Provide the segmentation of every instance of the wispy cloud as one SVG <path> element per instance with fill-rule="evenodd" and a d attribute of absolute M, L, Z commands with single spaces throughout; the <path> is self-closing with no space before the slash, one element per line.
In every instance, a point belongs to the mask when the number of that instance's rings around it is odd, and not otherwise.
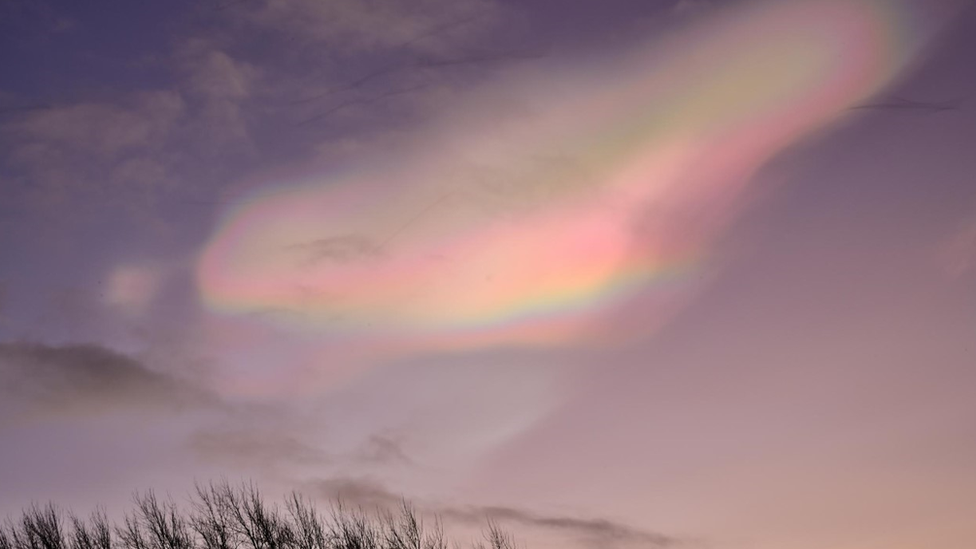
<path fill-rule="evenodd" d="M 23 113 L 19 118 L 10 121 L 3 126 L 4 137 L 19 144 L 11 157 L 24 161 L 40 160 L 34 155 L 50 155 L 61 156 L 74 154 L 95 155 L 100 158 L 112 159 L 121 153 L 162 141 L 177 120 L 183 113 L 184 105 L 179 95 L 169 91 L 139 93 L 124 103 L 115 104 L 90 102 L 47 107 Z"/>
<path fill-rule="evenodd" d="M 172 46 L 131 62 L 154 75 L 155 88 L 144 83 L 67 91 L 34 98 L 0 89 L 0 161 L 12 170 L 8 203 L 56 225 L 101 214 L 85 211 L 109 205 L 156 230 L 173 222 L 165 215 L 188 204 L 203 213 L 220 203 L 221 192 L 245 166 L 273 165 L 285 156 L 329 147 L 332 124 L 354 122 L 356 136 L 389 127 L 385 115 L 395 111 L 409 116 L 457 85 L 456 71 L 470 65 L 480 72 L 507 59 L 494 49 L 482 47 L 502 19 L 503 9 L 492 0 L 425 0 L 419 3 L 291 0 L 261 0 L 257 2 L 230 2 L 215 11 L 212 4 L 199 8 L 208 13 L 181 28 Z M 56 21 L 55 13 L 47 3 L 12 2 L 2 7 L 11 18 Z M 347 133 L 342 139 L 359 139 Z"/>
<path fill-rule="evenodd" d="M 466 506 L 446 505 L 429 502 L 418 502 L 424 511 L 436 514 L 447 523 L 468 527 L 482 527 L 488 519 L 506 526 L 516 526 L 523 531 L 534 531 L 560 535 L 574 545 L 604 549 L 623 548 L 668 548 L 688 545 L 688 541 L 656 532 L 648 531 L 608 519 L 545 514 L 507 506 Z M 368 477 L 336 477 L 308 482 L 303 488 L 314 496 L 330 500 L 338 500 L 365 508 L 396 509 L 406 497 L 392 491 L 376 480 Z"/>
<path fill-rule="evenodd" d="M 306 442 L 298 436 L 282 431 L 282 426 L 278 425 L 272 428 L 256 428 L 245 424 L 235 427 L 216 427 L 197 431 L 189 437 L 188 446 L 198 455 L 209 461 L 223 465 L 228 465 L 243 469 L 257 470 L 266 475 L 272 476 L 282 471 L 305 466 L 321 466 L 331 464 L 332 460 L 324 451 Z"/>
<path fill-rule="evenodd" d="M 939 248 L 939 254 L 945 270 L 950 277 L 957 278 L 970 274 L 976 266 L 976 218 L 959 225 L 957 230 L 946 238 Z"/>
<path fill-rule="evenodd" d="M 511 507 L 485 506 L 486 507 L 444 508 L 439 512 L 446 518 L 470 524 L 477 524 L 483 521 L 485 517 L 507 524 L 516 524 L 533 529 L 543 530 L 564 535 L 588 547 L 606 549 L 630 547 L 653 548 L 673 547 L 685 544 L 682 540 L 658 533 L 643 530 L 618 522 L 605 519 L 547 515 L 527 511 Z"/>
<path fill-rule="evenodd" d="M 404 497 L 390 491 L 380 482 L 367 477 L 357 477 L 340 476 L 331 478 L 308 481 L 301 486 L 301 490 L 305 491 L 314 497 L 332 501 L 337 501 L 349 503 L 366 508 L 385 509 L 396 508 L 404 501 Z"/>
<path fill-rule="evenodd" d="M 386 435 L 373 434 L 366 442 L 352 457 L 355 462 L 377 465 L 393 465 L 412 464 L 412 461 L 405 451 L 401 442 L 394 437 Z"/>
<path fill-rule="evenodd" d="M 152 411 L 177 411 L 214 404 L 216 400 L 201 389 L 163 373 L 151 370 L 134 358 L 98 345 L 66 345 L 58 346 L 27 342 L 0 343 L 0 392 L 3 396 L 3 407 L 18 415 L 61 415 L 65 414 Z"/>
<path fill-rule="evenodd" d="M 714 6 L 712 0 L 678 0 L 672 8 L 672 13 L 679 16 L 692 16 L 699 15 L 708 10 L 712 9 Z"/>
<path fill-rule="evenodd" d="M 211 40 L 195 37 L 187 40 L 178 47 L 175 55 L 177 64 L 184 76 L 183 92 L 197 104 L 197 119 L 190 121 L 194 134 L 203 137 L 205 141 L 217 141 L 210 148 L 217 148 L 234 144 L 247 146 L 251 144 L 249 111 L 247 107 L 255 92 L 255 88 L 261 85 L 262 72 L 260 68 L 246 61 L 232 56 Z"/>
<path fill-rule="evenodd" d="M 0 138 L 4 151 L 0 158 L 11 176 L 22 184 L 8 186 L 7 202 L 23 212 L 28 212 L 45 220 L 60 225 L 93 207 L 111 205 L 140 218 L 157 205 L 155 200 L 174 189 L 172 172 L 175 167 L 167 148 L 179 137 L 188 109 L 180 93 L 169 89 L 122 94 L 116 101 L 81 99 L 11 113 L 0 121 Z"/>
<path fill-rule="evenodd" d="M 454 47 L 457 40 L 470 40 L 476 32 L 484 32 L 500 11 L 499 4 L 488 0 L 429 0 L 407 3 L 384 0 L 268 0 L 249 5 L 230 6 L 230 11 L 244 22 L 295 37 L 305 42 L 336 48 L 332 55 L 394 48 L 421 51 L 432 51 L 449 44 Z"/>
<path fill-rule="evenodd" d="M 321 261 L 347 262 L 360 259 L 364 256 L 373 256 L 382 252 L 379 243 L 375 241 L 360 235 L 351 234 L 318 239 L 309 242 L 295 245 L 290 248 L 296 251 L 303 260 L 311 264 Z"/>

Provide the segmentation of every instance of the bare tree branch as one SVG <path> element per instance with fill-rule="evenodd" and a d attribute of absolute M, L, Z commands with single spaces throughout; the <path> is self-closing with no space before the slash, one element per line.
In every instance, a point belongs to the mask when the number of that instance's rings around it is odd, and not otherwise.
<path fill-rule="evenodd" d="M 284 500 L 284 514 L 274 505 L 266 502 L 258 489 L 252 483 L 233 487 L 225 481 L 196 485 L 189 512 L 184 512 L 169 498 L 161 499 L 152 491 L 133 495 L 134 509 L 125 514 L 121 525 L 111 526 L 103 509 L 96 510 L 87 520 L 72 514 L 63 515 L 53 504 L 27 507 L 18 521 L 0 525 L 0 549 L 444 549 L 461 547 L 448 541 L 439 517 L 428 524 L 414 506 L 403 500 L 398 511 L 367 513 L 361 508 L 350 510 L 339 500 L 328 517 L 322 517 L 311 500 L 293 491 Z M 476 545 L 474 549 L 517 549 L 512 537 L 500 529 L 496 522 L 489 519 L 484 542 Z"/>

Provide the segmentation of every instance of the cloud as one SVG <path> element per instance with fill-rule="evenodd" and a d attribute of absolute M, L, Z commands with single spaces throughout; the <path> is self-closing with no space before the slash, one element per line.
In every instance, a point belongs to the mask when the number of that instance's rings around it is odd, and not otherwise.
<path fill-rule="evenodd" d="M 672 13 L 678 16 L 693 16 L 698 15 L 713 8 L 715 4 L 710 0 L 679 0 L 672 8 Z"/>
<path fill-rule="evenodd" d="M 260 0 L 252 2 L 230 4 L 219 12 L 217 25 L 220 31 L 191 41 L 248 59 L 259 75 L 252 83 L 252 91 L 264 101 L 260 107 L 280 120 L 293 120 L 304 136 L 319 140 L 314 129 L 343 124 L 344 136 L 389 128 L 393 119 L 423 116 L 443 103 L 443 96 L 525 54 L 520 49 L 514 17 L 496 0 L 423 0 L 412 2 L 382 0 Z M 242 53 L 252 49 L 249 36 L 262 36 L 262 54 Z"/>
<path fill-rule="evenodd" d="M 18 144 L 11 157 L 22 162 L 42 162 L 51 153 L 62 155 L 71 154 L 94 155 L 99 158 L 111 159 L 126 151 L 142 147 L 161 141 L 183 113 L 184 105 L 181 97 L 171 90 L 139 93 L 125 103 L 83 102 L 28 111 L 15 120 L 1 127 L 5 137 Z"/>
<path fill-rule="evenodd" d="M 963 224 L 941 244 L 939 252 L 947 275 L 953 278 L 960 278 L 971 272 L 976 266 L 976 218 Z"/>
<path fill-rule="evenodd" d="M 390 509 L 399 506 L 404 500 L 404 496 L 393 493 L 376 480 L 365 477 L 339 477 L 315 480 L 304 483 L 302 490 L 313 496 L 332 501 L 339 501 L 370 509 Z"/>
<path fill-rule="evenodd" d="M 190 79 L 189 86 L 192 91 L 210 99 L 240 100 L 250 95 L 252 83 L 256 77 L 255 69 L 247 63 L 234 59 L 225 52 L 215 49 L 207 49 L 202 42 L 191 42 L 186 48 L 187 63 Z"/>
<path fill-rule="evenodd" d="M 367 474 L 374 472 L 388 473 L 398 468 L 403 469 L 416 466 L 405 453 L 399 440 L 387 435 L 374 434 L 361 442 L 345 444 L 333 434 L 343 427 L 322 421 L 321 415 L 317 413 L 308 415 L 296 414 L 287 407 L 247 403 L 223 408 L 217 424 L 200 428 L 190 434 L 186 441 L 187 448 L 205 461 L 221 466 L 251 471 L 263 477 L 286 479 L 302 478 L 306 473 L 321 476 L 325 470 L 350 472 L 355 471 Z M 337 481 L 312 483 L 317 494 L 332 498 L 351 487 L 357 485 L 345 499 L 359 501 L 363 498 L 362 480 L 341 479 Z M 372 493 L 376 496 L 380 486 L 376 484 Z M 374 497 L 369 504 L 379 503 Z"/>
<path fill-rule="evenodd" d="M 621 547 L 664 548 L 687 544 L 685 540 L 636 528 L 622 523 L 600 518 L 584 518 L 569 516 L 548 515 L 507 506 L 446 506 L 428 502 L 418 502 L 419 507 L 426 512 L 434 513 L 446 522 L 464 526 L 482 526 L 488 520 L 496 521 L 505 526 L 513 526 L 562 535 L 583 546 L 605 549 Z M 337 477 L 312 481 L 302 487 L 311 494 L 328 500 L 338 500 L 368 509 L 394 509 L 405 499 L 403 495 L 395 493 L 376 480 L 365 477 Z"/>
<path fill-rule="evenodd" d="M 406 3 L 381 0 L 260 0 L 228 3 L 225 8 L 209 14 L 212 25 L 191 26 L 176 45 L 130 62 L 168 82 L 163 89 L 147 90 L 136 84 L 127 89 L 58 93 L 59 100 L 0 91 L 0 162 L 12 169 L 5 201 L 30 214 L 22 217 L 54 233 L 65 232 L 64 224 L 103 215 L 106 205 L 155 231 L 172 230 L 175 203 L 212 204 L 218 189 L 250 167 L 275 164 L 280 153 L 292 158 L 297 152 L 323 146 L 322 135 L 298 124 L 317 116 L 315 128 L 328 128 L 333 119 L 354 119 L 357 127 L 352 133 L 368 134 L 365 125 L 387 126 L 386 109 L 409 114 L 419 109 L 420 91 L 441 93 L 451 80 L 435 76 L 434 62 L 442 62 L 459 47 L 479 42 L 498 19 L 494 0 L 428 0 Z M 0 6 L 0 19 L 44 21 L 63 26 L 46 2 L 13 2 Z M 362 78 L 359 70 L 378 71 L 368 90 L 357 85 L 336 96 L 295 104 L 302 96 L 321 94 Z"/>
<path fill-rule="evenodd" d="M 658 533 L 641 530 L 622 523 L 601 519 L 545 515 L 510 507 L 494 506 L 471 506 L 473 507 L 445 508 L 439 511 L 444 518 L 464 523 L 477 524 L 483 522 L 486 517 L 503 523 L 516 524 L 530 528 L 549 531 L 566 535 L 585 545 L 604 549 L 635 546 L 649 548 L 673 547 L 680 543 L 678 539 Z"/>
<path fill-rule="evenodd" d="M 455 39 L 465 40 L 484 30 L 490 21 L 498 12 L 498 5 L 488 0 L 424 0 L 408 3 L 388 0 L 267 0 L 252 6 L 242 7 L 235 12 L 244 21 L 253 25 L 289 34 L 306 42 L 328 45 L 334 54 L 368 51 L 390 48 L 420 50 L 438 49 Z"/>
<path fill-rule="evenodd" d="M 149 265 L 126 264 L 115 267 L 110 273 L 104 299 L 107 304 L 129 315 L 135 315 L 143 313 L 152 302 L 158 291 L 164 275 L 161 269 Z"/>
<path fill-rule="evenodd" d="M 313 263 L 325 260 L 339 262 L 344 262 L 359 259 L 365 256 L 372 256 L 382 252 L 379 243 L 360 235 L 341 235 L 321 239 L 317 239 L 307 243 L 295 245 L 291 247 L 303 256 L 306 261 Z"/>
<path fill-rule="evenodd" d="M 277 473 L 281 468 L 292 469 L 296 466 L 319 466 L 331 463 L 331 458 L 323 451 L 303 441 L 299 437 L 278 429 L 258 428 L 247 426 L 230 428 L 214 428 L 197 431 L 190 436 L 188 444 L 191 449 L 204 458 L 218 463 L 235 465 L 241 467 L 256 467 L 267 473 Z"/>
<path fill-rule="evenodd" d="M 0 122 L 0 161 L 21 184 L 9 188 L 6 199 L 34 223 L 54 233 L 64 231 L 64 224 L 94 213 L 93 209 L 109 204 L 132 215 L 134 219 L 145 220 L 147 210 L 164 191 L 172 190 L 171 166 L 169 145 L 176 140 L 184 123 L 186 105 L 181 94 L 170 89 L 126 94 L 115 101 L 81 99 L 57 105 L 44 105 L 11 113 Z"/>
<path fill-rule="evenodd" d="M 27 342 L 0 343 L 0 391 L 4 408 L 27 415 L 94 413 L 117 411 L 177 411 L 204 404 L 209 400 L 204 392 L 170 376 L 148 369 L 138 360 L 101 346 L 80 344 L 58 346 Z"/>
<path fill-rule="evenodd" d="M 357 462 L 373 464 L 411 464 L 412 460 L 407 455 L 403 448 L 402 442 L 394 438 L 382 435 L 375 434 L 370 437 L 359 451 L 355 454 L 354 458 Z"/>
<path fill-rule="evenodd" d="M 351 163 L 349 169 L 305 177 L 288 188 L 243 200 L 225 216 L 200 254 L 195 276 L 204 304 L 214 312 L 240 314 L 269 309 L 295 311 L 306 328 L 357 341 L 371 339 L 400 351 L 400 345 L 442 350 L 485 348 L 497 345 L 553 347 L 563 345 L 602 344 L 646 336 L 679 308 L 712 272 L 711 250 L 752 196 L 748 189 L 756 172 L 779 153 L 829 125 L 886 85 L 911 58 L 911 49 L 893 41 L 877 45 L 863 63 L 838 54 L 838 43 L 863 40 L 867 29 L 889 24 L 888 5 L 874 0 L 852 3 L 838 0 L 815 5 L 798 1 L 756 5 L 743 15 L 704 22 L 665 45 L 643 42 L 601 58 L 599 67 L 581 62 L 570 68 L 551 66 L 514 75 L 443 108 L 442 117 L 417 131 L 401 152 Z M 364 253 L 377 243 L 383 254 Z M 767 28 L 787 29 L 769 35 Z"/>
<path fill-rule="evenodd" d="M 210 139 L 216 139 L 222 145 L 238 142 L 248 143 L 250 139 L 246 105 L 261 80 L 262 72 L 259 68 L 245 61 L 233 57 L 210 40 L 195 38 L 186 41 L 178 49 L 176 56 L 185 77 L 183 84 L 187 94 L 199 101 L 195 132 Z"/>

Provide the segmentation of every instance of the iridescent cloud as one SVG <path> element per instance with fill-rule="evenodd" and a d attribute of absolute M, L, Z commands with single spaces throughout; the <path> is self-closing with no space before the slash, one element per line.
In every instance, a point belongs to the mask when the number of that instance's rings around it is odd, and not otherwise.
<path fill-rule="evenodd" d="M 289 311 L 292 326 L 353 340 L 420 341 L 458 349 L 497 344 L 555 345 L 568 341 L 600 341 L 609 336 L 607 314 L 639 314 L 652 319 L 682 295 L 708 262 L 709 247 L 738 210 L 752 174 L 774 155 L 839 118 L 850 107 L 877 93 L 913 60 L 927 32 L 907 3 L 885 0 L 770 1 L 719 14 L 677 36 L 573 70 L 561 69 L 502 85 L 465 105 L 467 109 L 493 109 L 509 98 L 525 112 L 459 116 L 421 134 L 413 151 L 379 167 L 317 177 L 249 197 L 229 211 L 199 257 L 196 274 L 203 303 L 216 314 L 237 315 L 263 311 Z"/>

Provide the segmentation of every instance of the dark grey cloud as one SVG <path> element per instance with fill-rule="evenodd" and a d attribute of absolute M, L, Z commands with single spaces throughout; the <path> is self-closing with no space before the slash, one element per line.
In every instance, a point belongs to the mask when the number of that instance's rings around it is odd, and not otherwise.
<path fill-rule="evenodd" d="M 544 531 L 564 536 L 576 543 L 584 546 L 604 549 L 621 548 L 668 548 L 689 545 L 686 540 L 644 530 L 606 519 L 548 515 L 511 507 L 499 506 L 447 506 L 420 502 L 419 506 L 422 510 L 436 514 L 446 522 L 469 526 L 480 526 L 491 520 L 506 526 L 518 526 L 531 530 Z M 301 488 L 313 496 L 333 501 L 337 500 L 370 509 L 394 509 L 404 501 L 404 495 L 395 493 L 374 479 L 366 477 L 336 477 L 308 482 Z"/>
<path fill-rule="evenodd" d="M 399 438 L 388 433 L 373 435 L 357 446 L 340 451 L 328 443 L 331 425 L 318 414 L 295 413 L 285 407 L 267 404 L 238 403 L 226 405 L 222 410 L 223 414 L 210 425 L 196 429 L 186 440 L 186 447 L 202 460 L 221 466 L 250 471 L 260 476 L 295 480 L 297 471 L 306 470 L 321 471 L 325 469 L 366 472 L 413 468 L 417 464 L 408 457 Z M 399 498 L 372 497 L 385 492 L 380 484 L 373 486 L 363 479 L 332 481 L 318 481 L 312 484 L 312 491 L 318 496 L 328 499 L 342 498 L 351 502 L 384 507 L 382 499 L 393 501 Z"/>
<path fill-rule="evenodd" d="M 504 524 L 515 524 L 534 529 L 549 531 L 567 536 L 585 545 L 596 548 L 607 549 L 618 547 L 658 548 L 673 547 L 683 543 L 678 539 L 658 533 L 638 529 L 622 523 L 600 518 L 586 518 L 545 515 L 511 507 L 495 506 L 470 506 L 472 507 L 444 508 L 439 510 L 439 514 L 446 519 L 469 524 L 483 523 L 486 517 Z"/>
<path fill-rule="evenodd" d="M 382 483 L 367 477 L 335 477 L 327 479 L 320 479 L 307 482 L 301 487 L 301 491 L 309 493 L 313 497 L 331 501 L 339 501 L 371 509 L 390 509 L 398 507 L 404 501 L 404 496 L 396 494 L 386 488 Z"/>
<path fill-rule="evenodd" d="M 58 346 L 27 342 L 0 343 L 0 392 L 4 408 L 16 413 L 36 415 L 107 412 L 120 410 L 137 411 L 167 410 L 176 411 L 202 405 L 210 401 L 205 391 L 162 373 L 151 370 L 134 358 L 98 345 L 78 344 Z"/>

